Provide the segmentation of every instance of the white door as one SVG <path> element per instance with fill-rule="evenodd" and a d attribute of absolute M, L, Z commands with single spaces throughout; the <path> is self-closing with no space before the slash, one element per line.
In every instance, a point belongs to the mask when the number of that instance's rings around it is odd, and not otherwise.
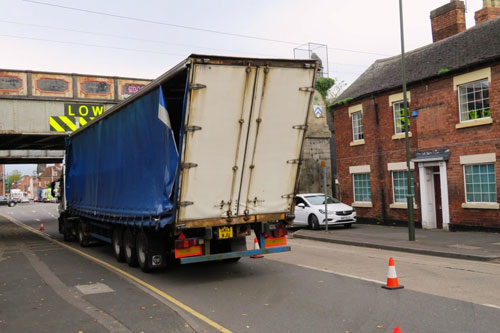
<path fill-rule="evenodd" d="M 283 68 L 275 67 L 265 68 L 261 67 L 258 71 L 255 93 L 255 105 L 251 114 L 249 135 L 242 180 L 241 193 L 238 200 L 239 204 L 238 214 L 259 214 L 285 212 L 289 211 L 291 207 L 304 134 L 303 126 L 307 124 L 307 114 L 309 107 L 311 93 L 302 88 L 312 87 L 315 73 L 314 69 L 306 70 L 302 68 Z"/>
<path fill-rule="evenodd" d="M 230 66 L 195 64 L 193 68 L 192 85 L 205 85 L 206 87 L 191 91 L 186 118 L 186 133 L 184 137 L 181 176 L 179 221 L 226 217 L 230 215 L 236 215 L 236 201 L 240 186 L 240 179 L 246 142 L 256 72 L 256 68 L 249 68 L 242 66 Z"/>

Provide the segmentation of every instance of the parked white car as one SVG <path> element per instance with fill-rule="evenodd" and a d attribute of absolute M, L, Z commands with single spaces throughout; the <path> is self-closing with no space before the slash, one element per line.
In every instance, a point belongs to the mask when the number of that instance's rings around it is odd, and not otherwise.
<path fill-rule="evenodd" d="M 295 215 L 294 226 L 308 226 L 312 229 L 318 229 L 322 226 L 325 227 L 325 195 L 320 193 L 312 193 L 308 194 L 298 194 L 295 198 Z M 351 227 L 356 221 L 356 212 L 354 208 L 341 202 L 334 198 L 327 196 L 328 221 L 328 225 L 342 225 L 345 227 Z"/>

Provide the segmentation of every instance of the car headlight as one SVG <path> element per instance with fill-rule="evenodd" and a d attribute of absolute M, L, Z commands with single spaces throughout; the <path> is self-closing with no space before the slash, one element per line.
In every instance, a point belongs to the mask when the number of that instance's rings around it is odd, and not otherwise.
<path fill-rule="evenodd" d="M 319 212 L 324 215 L 325 214 L 325 210 L 321 209 L 319 209 Z M 335 213 L 336 212 L 330 211 L 328 211 L 328 215 L 334 215 Z"/>

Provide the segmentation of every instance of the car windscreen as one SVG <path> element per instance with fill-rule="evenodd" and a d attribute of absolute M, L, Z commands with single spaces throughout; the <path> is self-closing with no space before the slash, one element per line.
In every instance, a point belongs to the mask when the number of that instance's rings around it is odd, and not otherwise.
<path fill-rule="evenodd" d="M 305 197 L 308 202 L 313 205 L 324 205 L 325 203 L 325 196 L 323 195 L 315 195 L 313 196 L 307 196 Z M 332 197 L 328 196 L 327 199 L 327 203 L 330 204 L 336 203 L 340 203 L 340 201 Z"/>

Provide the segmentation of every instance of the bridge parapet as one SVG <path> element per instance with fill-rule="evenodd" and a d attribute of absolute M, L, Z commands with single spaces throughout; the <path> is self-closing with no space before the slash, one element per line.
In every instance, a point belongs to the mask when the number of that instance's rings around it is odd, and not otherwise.
<path fill-rule="evenodd" d="M 64 147 L 64 137 L 106 111 L 114 105 L 139 91 L 152 81 L 143 79 L 88 75 L 81 74 L 6 70 L 0 70 L 0 163 L 24 158 L 32 160 L 44 160 L 62 156 L 62 151 Z M 53 151 L 59 151 L 56 155 Z"/>

